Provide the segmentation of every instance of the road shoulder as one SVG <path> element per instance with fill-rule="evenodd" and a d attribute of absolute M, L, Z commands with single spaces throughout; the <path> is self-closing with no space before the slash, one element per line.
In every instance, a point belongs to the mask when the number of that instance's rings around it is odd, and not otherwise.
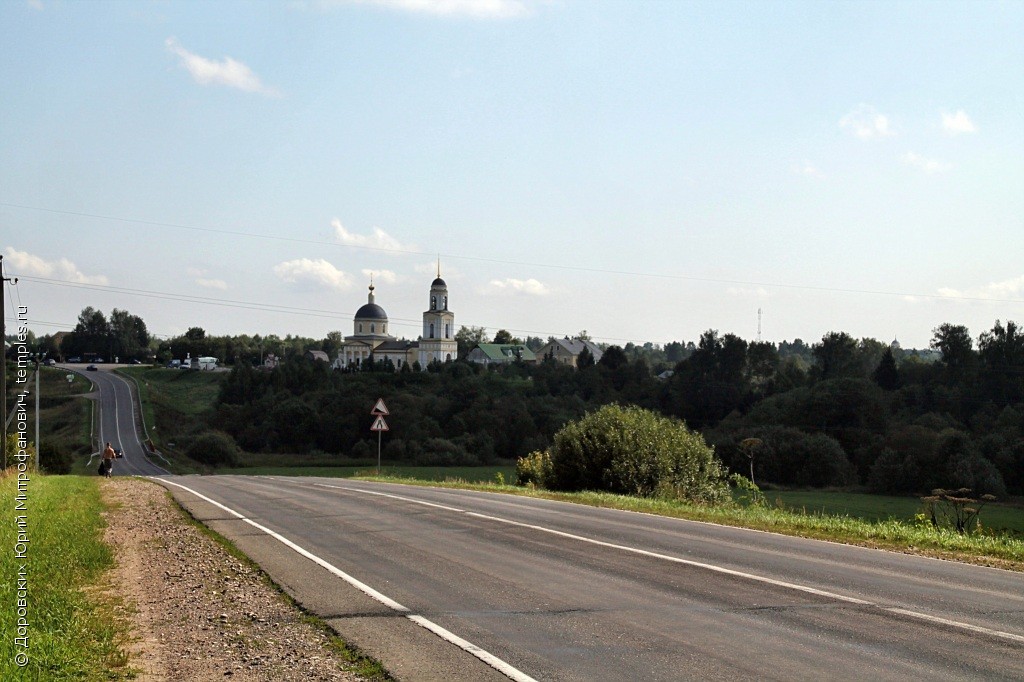
<path fill-rule="evenodd" d="M 303 618 L 302 613 L 270 585 L 260 570 L 236 558 L 188 520 L 162 487 L 145 480 L 120 477 L 100 482 L 107 503 L 105 541 L 115 548 L 117 565 L 109 577 L 110 585 L 125 601 L 135 638 L 129 652 L 131 666 L 141 670 L 138 680 L 222 679 L 241 680 L 362 680 L 330 645 L 329 636 Z"/>

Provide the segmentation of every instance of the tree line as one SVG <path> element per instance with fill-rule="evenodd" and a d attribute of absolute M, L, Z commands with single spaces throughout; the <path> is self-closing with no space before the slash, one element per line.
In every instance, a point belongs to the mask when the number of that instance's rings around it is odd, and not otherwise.
<path fill-rule="evenodd" d="M 801 486 L 866 486 L 879 492 L 905 493 L 964 487 L 983 493 L 1024 495 L 1024 336 L 1015 322 L 998 322 L 975 338 L 966 327 L 948 323 L 936 328 L 926 351 L 904 351 L 895 345 L 832 331 L 817 342 L 757 342 L 708 329 L 696 342 L 608 346 L 598 363 L 581 358 L 579 371 L 549 361 L 533 366 L 521 363 L 487 369 L 461 361 L 431 367 L 429 372 L 331 372 L 324 364 L 300 361 L 306 350 L 323 350 L 333 356 L 343 339 L 338 331 L 322 339 L 247 335 L 212 337 L 195 327 L 179 338 L 148 342 L 156 358 L 210 355 L 234 362 L 209 427 L 222 431 L 245 450 L 281 454 L 320 452 L 336 458 L 376 454 L 366 407 L 383 395 L 395 406 L 396 429 L 385 438 L 386 454 L 392 460 L 444 464 L 465 464 L 512 460 L 549 445 L 555 432 L 565 423 L 608 403 L 633 404 L 679 418 L 703 433 L 732 471 L 754 476 L 758 483 Z M 145 344 L 145 324 L 116 308 L 109 320 L 88 307 L 62 348 L 120 348 L 126 353 Z M 285 359 L 277 371 L 265 373 L 252 369 L 269 352 Z M 466 344 L 488 340 L 484 329 L 463 327 L 459 339 Z M 519 342 L 502 329 L 495 340 Z"/>

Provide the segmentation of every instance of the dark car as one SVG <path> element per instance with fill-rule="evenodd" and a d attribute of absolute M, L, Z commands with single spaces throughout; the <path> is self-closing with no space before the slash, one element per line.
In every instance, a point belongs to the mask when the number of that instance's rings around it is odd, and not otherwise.
<path fill-rule="evenodd" d="M 95 364 L 87 366 L 87 371 L 98 371 L 98 369 Z"/>
<path fill-rule="evenodd" d="M 129 364 L 133 365 L 137 365 L 141 364 L 141 361 L 137 359 L 134 359 L 130 360 Z"/>

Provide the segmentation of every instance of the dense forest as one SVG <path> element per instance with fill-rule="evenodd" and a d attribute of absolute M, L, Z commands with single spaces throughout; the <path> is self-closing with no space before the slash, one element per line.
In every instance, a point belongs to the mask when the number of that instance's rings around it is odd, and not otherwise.
<path fill-rule="evenodd" d="M 331 459 L 365 459 L 376 454 L 376 437 L 370 433 L 369 409 L 380 396 L 388 400 L 390 432 L 384 438 L 384 456 L 390 461 L 429 464 L 473 464 L 512 460 L 547 446 L 563 424 L 608 403 L 633 404 L 681 419 L 704 436 L 731 470 L 754 478 L 757 483 L 811 487 L 860 486 L 886 493 L 918 493 L 938 487 L 968 487 L 983 493 L 1024 495 L 1024 336 L 1015 322 L 998 322 L 975 339 L 965 327 L 946 323 L 934 329 L 929 350 L 904 352 L 899 346 L 832 331 L 817 342 L 755 342 L 709 330 L 695 343 L 607 346 L 599 362 L 581 355 L 579 370 L 548 361 L 533 365 L 519 363 L 488 369 L 461 361 L 413 372 L 368 364 L 362 372 L 342 373 L 302 357 L 306 350 L 334 351 L 343 338 L 335 331 L 323 338 L 239 336 L 211 337 L 198 327 L 175 339 L 149 340 L 143 321 L 117 309 L 107 318 L 88 307 L 60 350 L 119 349 L 161 361 L 174 357 L 213 355 L 233 364 L 209 423 L 196 430 L 212 428 L 247 452 L 316 455 Z M 484 329 L 463 327 L 459 332 L 460 347 L 487 340 Z M 284 360 L 274 372 L 253 367 L 271 351 Z M 503 342 L 519 342 L 502 329 L 496 336 Z M 53 340 L 45 336 L 38 345 L 45 349 Z M 544 341 L 532 338 L 524 341 L 537 347 Z"/>
<path fill-rule="evenodd" d="M 518 363 L 489 370 L 463 362 L 434 366 L 427 372 L 392 372 L 380 367 L 357 373 L 332 372 L 322 363 L 294 359 L 267 373 L 239 363 L 226 379 L 211 426 L 230 434 L 243 449 L 258 452 L 305 453 L 316 450 L 342 457 L 366 457 L 374 453 L 368 409 L 383 395 L 391 412 L 383 456 L 390 460 L 432 464 L 474 464 L 516 458 L 548 446 L 554 433 L 567 421 L 608 403 L 634 404 L 681 418 L 704 435 L 731 470 L 753 476 L 757 482 L 811 487 L 862 485 L 879 492 L 912 493 L 939 487 L 965 487 L 999 495 L 1024 493 L 1024 337 L 1014 322 L 997 323 L 974 343 L 966 328 L 948 324 L 935 329 L 932 345 L 941 358 L 933 363 L 870 339 L 856 340 L 844 332 L 830 333 L 803 353 L 708 330 L 663 379 L 656 376 L 640 348 L 608 347 L 599 362 L 574 369 L 549 361 L 535 366 Z"/>

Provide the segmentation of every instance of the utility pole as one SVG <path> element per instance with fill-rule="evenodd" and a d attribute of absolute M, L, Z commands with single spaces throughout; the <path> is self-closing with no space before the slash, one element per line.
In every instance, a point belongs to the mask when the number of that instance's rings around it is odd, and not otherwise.
<path fill-rule="evenodd" d="M 760 343 L 762 339 L 762 331 L 761 327 L 762 317 L 762 310 L 760 307 L 758 310 L 758 317 L 757 338 L 757 342 Z"/>
<path fill-rule="evenodd" d="M 40 414 L 40 382 L 41 364 L 38 352 L 35 359 L 36 388 L 35 397 L 35 440 L 36 462 L 36 473 L 40 472 Z"/>
<path fill-rule="evenodd" d="M 2 427 L 2 435 L 3 439 L 0 447 L 3 451 L 3 471 L 7 468 L 6 446 L 7 440 L 7 382 L 6 378 L 7 366 L 6 332 L 5 317 L 5 288 L 3 284 L 7 282 L 17 283 L 17 279 L 8 278 L 3 276 L 3 255 L 0 253 L 0 338 L 4 343 L 0 375 L 0 408 Z"/>

